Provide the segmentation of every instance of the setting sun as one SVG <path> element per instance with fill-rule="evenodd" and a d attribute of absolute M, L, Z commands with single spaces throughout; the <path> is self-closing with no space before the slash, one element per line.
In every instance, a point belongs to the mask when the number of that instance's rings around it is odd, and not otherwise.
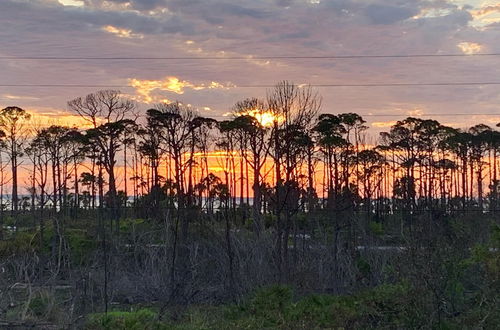
<path fill-rule="evenodd" d="M 255 110 L 251 110 L 244 112 L 240 112 L 236 114 L 241 116 L 246 115 L 251 116 L 257 119 L 258 122 L 264 127 L 272 127 L 275 122 L 279 123 L 283 122 L 283 117 L 281 116 L 277 116 L 269 110 L 265 111 L 260 109 L 253 109 Z"/>

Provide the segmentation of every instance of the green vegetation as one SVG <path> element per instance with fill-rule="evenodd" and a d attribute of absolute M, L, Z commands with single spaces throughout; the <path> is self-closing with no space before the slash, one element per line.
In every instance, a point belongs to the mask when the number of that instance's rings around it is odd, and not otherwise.
<path fill-rule="evenodd" d="M 419 292 L 406 284 L 383 285 L 357 294 L 344 296 L 324 295 L 309 295 L 305 297 L 294 299 L 292 290 L 285 286 L 275 286 L 260 290 L 241 304 L 205 307 L 190 307 L 181 314 L 176 316 L 177 320 L 166 320 L 160 321 L 158 312 L 145 308 L 127 312 L 115 311 L 104 314 L 94 314 L 89 316 L 85 326 L 88 329 L 104 330 L 119 329 L 127 330 L 131 329 L 344 329 L 386 329 L 431 328 L 448 329 L 473 328 L 480 323 L 485 329 L 493 329 L 500 320 L 500 316 L 494 314 L 495 310 L 488 310 L 478 305 L 469 305 L 468 310 L 444 317 L 439 324 L 430 325 L 428 315 L 433 312 L 426 308 L 427 292 Z"/>
<path fill-rule="evenodd" d="M 110 330 L 117 329 L 115 330 L 128 329 L 132 330 L 149 329 L 165 329 L 167 326 L 162 326 L 161 322 L 156 321 L 158 317 L 156 313 L 148 309 L 140 309 L 136 311 L 128 312 L 113 311 L 106 314 L 100 314 L 90 315 L 86 327 L 88 329 L 103 329 Z"/>
<path fill-rule="evenodd" d="M 87 329 L 252 329 L 333 329 L 341 328 L 352 329 L 366 328 L 379 329 L 424 328 L 457 329 L 480 327 L 486 329 L 494 329 L 500 322 L 500 302 L 498 298 L 500 287 L 500 255 L 497 249 L 500 247 L 500 227 L 495 225 L 488 249 L 483 245 L 476 246 L 470 257 L 453 261 L 449 260 L 443 266 L 448 274 L 448 279 L 442 286 L 442 315 L 435 319 L 437 312 L 433 299 L 436 294 L 434 286 L 420 287 L 407 281 L 396 284 L 384 284 L 349 295 L 311 294 L 299 297 L 289 286 L 278 285 L 258 290 L 238 304 L 215 306 L 190 306 L 181 313 L 160 315 L 157 308 L 143 308 L 131 311 L 115 311 L 105 314 L 93 314 L 88 317 L 85 325 Z M 469 288 L 472 279 L 476 289 Z"/>

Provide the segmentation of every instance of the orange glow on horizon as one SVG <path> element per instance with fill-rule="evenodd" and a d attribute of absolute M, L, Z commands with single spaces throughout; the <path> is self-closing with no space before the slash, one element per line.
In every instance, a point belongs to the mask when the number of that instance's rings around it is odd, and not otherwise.
<path fill-rule="evenodd" d="M 43 128 L 48 127 L 53 125 L 57 125 L 69 127 L 75 127 L 81 130 L 92 128 L 92 124 L 76 114 L 71 113 L 61 110 L 39 111 L 35 111 L 31 109 L 25 110 L 31 115 L 31 119 L 29 120 L 27 124 L 34 129 Z"/>

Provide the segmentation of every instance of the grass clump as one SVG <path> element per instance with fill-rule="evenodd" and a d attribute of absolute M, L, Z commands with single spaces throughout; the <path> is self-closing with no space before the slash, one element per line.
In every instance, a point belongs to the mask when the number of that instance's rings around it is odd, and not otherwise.
<path fill-rule="evenodd" d="M 163 329 L 167 329 L 166 325 L 161 324 L 157 319 L 157 314 L 151 310 L 146 308 L 128 312 L 120 311 L 113 311 L 106 314 L 102 313 L 90 315 L 84 329 L 109 330 L 144 330 Z"/>
<path fill-rule="evenodd" d="M 7 240 L 0 241 L 0 257 L 9 257 L 15 255 L 19 255 L 28 254 L 35 251 L 37 247 L 37 242 L 36 238 L 37 234 L 34 232 L 27 232 L 19 232 L 11 238 Z"/>

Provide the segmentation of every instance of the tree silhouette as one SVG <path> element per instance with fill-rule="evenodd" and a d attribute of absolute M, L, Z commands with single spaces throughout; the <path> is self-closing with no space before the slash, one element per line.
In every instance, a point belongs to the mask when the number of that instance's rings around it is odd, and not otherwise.
<path fill-rule="evenodd" d="M 21 108 L 13 106 L 15 107 L 6 107 L 0 111 L 0 128 L 3 132 L 3 141 L 5 145 L 5 149 L 10 159 L 11 164 L 12 182 L 12 194 L 11 198 L 12 204 L 12 209 L 15 213 L 19 208 L 18 185 L 18 170 L 20 157 L 22 157 L 26 140 L 27 140 L 26 123 L 31 117 L 31 115 Z"/>

